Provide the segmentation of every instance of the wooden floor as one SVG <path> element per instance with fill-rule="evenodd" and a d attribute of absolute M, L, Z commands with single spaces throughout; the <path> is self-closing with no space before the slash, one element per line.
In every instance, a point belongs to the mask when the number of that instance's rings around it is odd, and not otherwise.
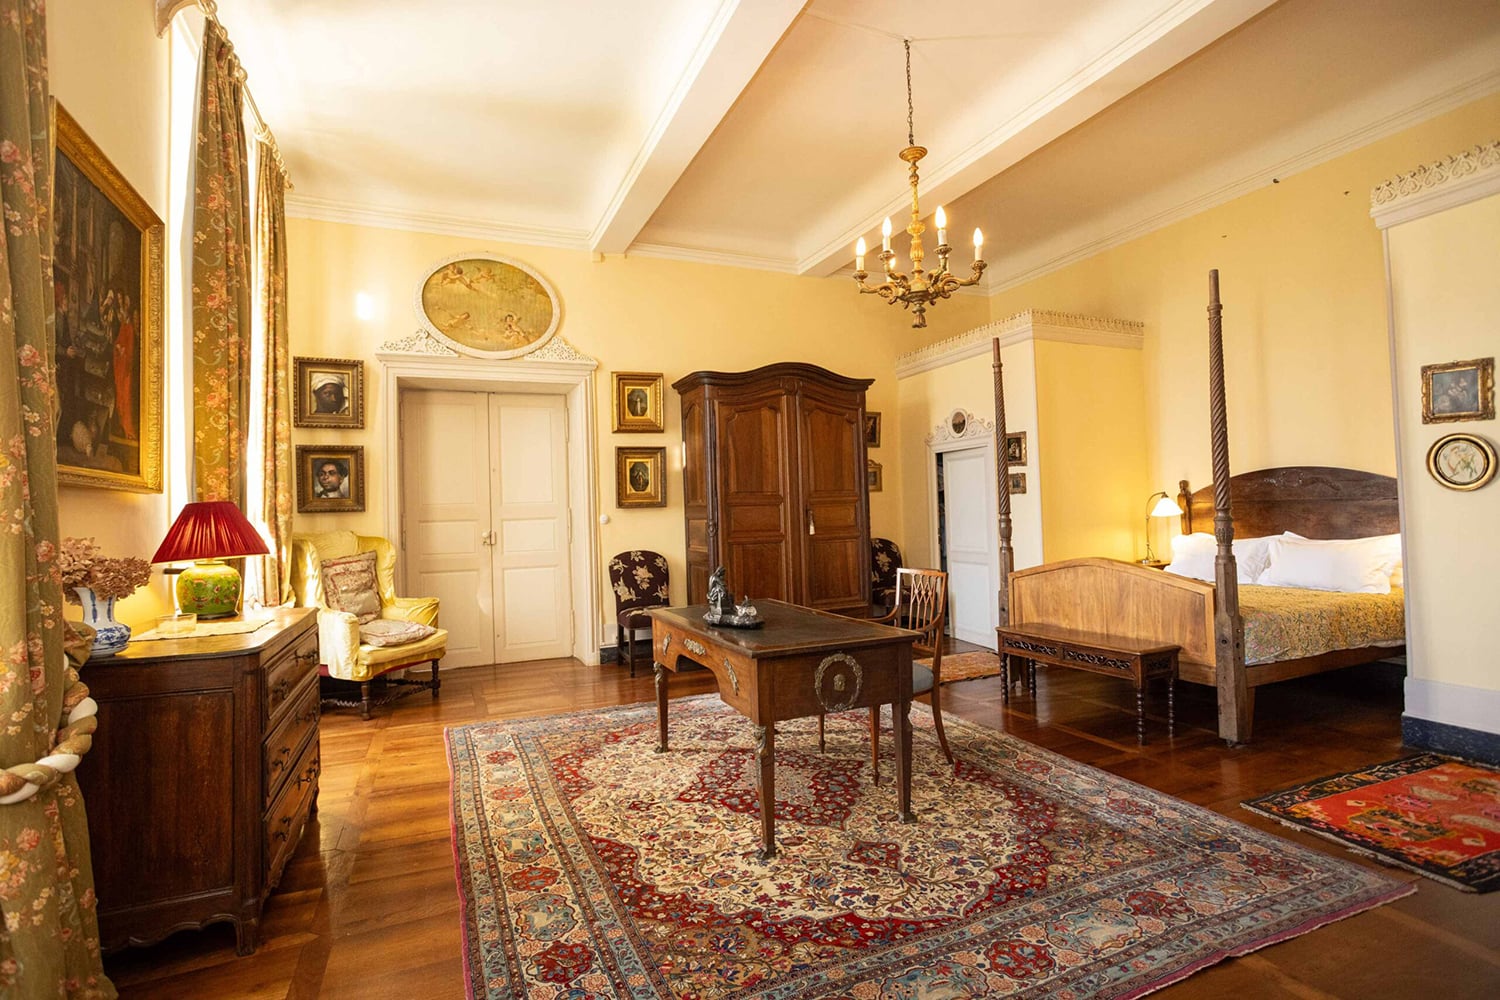
<path fill-rule="evenodd" d="M 308 997 L 417 1000 L 463 996 L 459 913 L 450 836 L 445 726 L 650 700 L 654 693 L 649 668 L 631 680 L 623 667 L 565 660 L 445 671 L 439 701 L 421 692 L 362 722 L 357 711 L 331 710 L 323 717 L 320 811 L 265 911 L 257 953 L 237 958 L 228 926 L 180 933 L 153 947 L 108 955 L 105 966 L 124 996 L 159 1000 Z M 1134 693 L 1119 681 L 1074 671 L 1041 669 L 1037 703 L 1022 695 L 1003 708 L 998 679 L 965 681 L 943 688 L 944 711 L 993 727 L 1333 855 L 1378 867 L 1328 842 L 1287 829 L 1237 807 L 1242 799 L 1400 755 L 1400 677 L 1380 666 L 1338 672 L 1260 689 L 1254 743 L 1232 751 L 1215 737 L 1213 690 L 1185 683 L 1178 688 L 1177 739 L 1165 741 L 1162 698 L 1153 699 L 1147 748 L 1134 745 Z M 1383 870 L 1419 885 L 1417 894 L 1195 975 L 1157 995 L 1170 1000 L 1204 997 L 1489 998 L 1500 996 L 1500 892 L 1479 897 L 1393 868 Z M 673 696 L 712 690 L 707 673 L 670 676 Z"/>

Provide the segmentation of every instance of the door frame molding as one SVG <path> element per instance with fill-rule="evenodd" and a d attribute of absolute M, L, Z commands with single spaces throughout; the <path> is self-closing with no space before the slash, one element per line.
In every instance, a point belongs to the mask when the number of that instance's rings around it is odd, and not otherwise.
<path fill-rule="evenodd" d="M 385 533 L 404 557 L 401 530 L 403 518 L 401 482 L 399 400 L 403 389 L 419 389 L 550 394 L 564 397 L 567 422 L 567 456 L 571 538 L 570 555 L 574 656 L 588 665 L 600 663 L 597 622 L 602 611 L 596 568 L 599 564 L 599 541 L 594 527 L 597 516 L 597 470 L 591 456 L 595 455 L 597 434 L 595 374 L 600 362 L 577 351 L 561 336 L 553 336 L 542 349 L 518 359 L 484 360 L 461 356 L 422 332 L 384 343 L 375 355 L 381 366 L 380 438 L 388 456 L 397 456 L 396 461 L 385 461 L 382 481 L 386 518 Z"/>
<path fill-rule="evenodd" d="M 930 564 L 935 567 L 941 566 L 941 553 L 938 549 L 940 536 L 938 518 L 936 457 L 940 454 L 983 449 L 986 470 L 996 468 L 997 453 L 993 421 L 969 414 L 965 433 L 955 436 L 946 425 L 940 425 L 925 439 L 928 455 L 926 466 L 928 484 L 927 495 L 930 547 Z M 999 558 L 998 498 L 998 484 L 993 476 L 987 476 L 986 520 L 987 530 L 987 547 L 994 557 L 989 566 L 991 589 L 998 593 Z M 991 602 L 990 607 L 992 624 L 997 624 L 999 604 Z"/>

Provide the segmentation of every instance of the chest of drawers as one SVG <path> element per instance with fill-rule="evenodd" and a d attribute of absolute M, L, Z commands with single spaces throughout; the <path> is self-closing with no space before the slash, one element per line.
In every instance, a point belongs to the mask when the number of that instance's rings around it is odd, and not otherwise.
<path fill-rule="evenodd" d="M 175 931 L 227 920 L 235 925 L 240 954 L 255 950 L 261 912 L 316 807 L 320 766 L 318 732 L 318 632 L 314 608 L 276 609 L 272 623 L 248 634 L 137 642 L 112 658 L 86 663 L 81 673 L 100 709 L 93 747 L 76 772 L 88 814 L 102 946 L 107 950 L 152 943 Z"/>

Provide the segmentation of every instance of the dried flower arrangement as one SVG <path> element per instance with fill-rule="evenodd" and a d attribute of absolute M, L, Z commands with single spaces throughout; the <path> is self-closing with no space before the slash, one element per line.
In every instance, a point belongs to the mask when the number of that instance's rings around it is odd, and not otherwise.
<path fill-rule="evenodd" d="M 150 580 L 151 565 L 143 559 L 131 557 L 104 557 L 100 555 L 100 549 L 92 537 L 84 539 L 70 537 L 62 539 L 58 559 L 66 599 L 71 603 L 81 603 L 72 588 L 87 587 L 103 598 L 125 598 Z"/>

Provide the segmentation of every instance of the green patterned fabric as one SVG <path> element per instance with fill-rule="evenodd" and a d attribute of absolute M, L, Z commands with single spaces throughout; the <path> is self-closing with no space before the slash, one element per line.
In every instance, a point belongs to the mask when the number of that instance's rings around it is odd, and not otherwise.
<path fill-rule="evenodd" d="M 206 24 L 201 68 L 193 214 L 192 311 L 195 495 L 197 500 L 228 500 L 243 506 L 248 427 L 251 330 L 249 246 L 248 158 L 243 122 L 243 71 L 223 28 L 211 17 Z"/>
<path fill-rule="evenodd" d="M 1245 662 L 1250 665 L 1298 659 L 1341 649 L 1356 649 L 1374 645 L 1395 645 L 1404 641 L 1404 590 L 1395 587 L 1389 594 L 1344 593 L 1297 588 L 1248 585 L 1238 588 L 1244 627 Z"/>
<path fill-rule="evenodd" d="M 265 327 L 263 331 L 266 394 L 263 403 L 264 445 L 263 457 L 264 505 L 260 515 L 267 531 L 270 553 L 263 558 L 261 592 L 265 605 L 279 605 L 292 601 L 290 546 L 292 527 L 292 455 L 290 413 L 288 328 L 286 290 L 287 260 L 285 230 L 285 206 L 286 176 L 272 146 L 259 141 L 257 180 L 257 241 L 260 256 L 259 281 L 260 314 Z"/>
<path fill-rule="evenodd" d="M 87 731 L 67 725 L 67 715 L 87 694 L 64 657 L 62 582 L 56 560 L 59 539 L 55 425 L 57 405 L 52 282 L 51 166 L 44 6 L 41 0 L 0 0 L 0 285 L 0 652 L 0 768 L 0 796 L 9 797 L 35 786 L 36 792 L 0 808 L 0 996 L 93 998 L 117 995 L 102 970 L 86 817 L 74 775 L 35 763 L 52 754 L 82 754 L 88 747 L 94 719 L 89 718 Z"/>

